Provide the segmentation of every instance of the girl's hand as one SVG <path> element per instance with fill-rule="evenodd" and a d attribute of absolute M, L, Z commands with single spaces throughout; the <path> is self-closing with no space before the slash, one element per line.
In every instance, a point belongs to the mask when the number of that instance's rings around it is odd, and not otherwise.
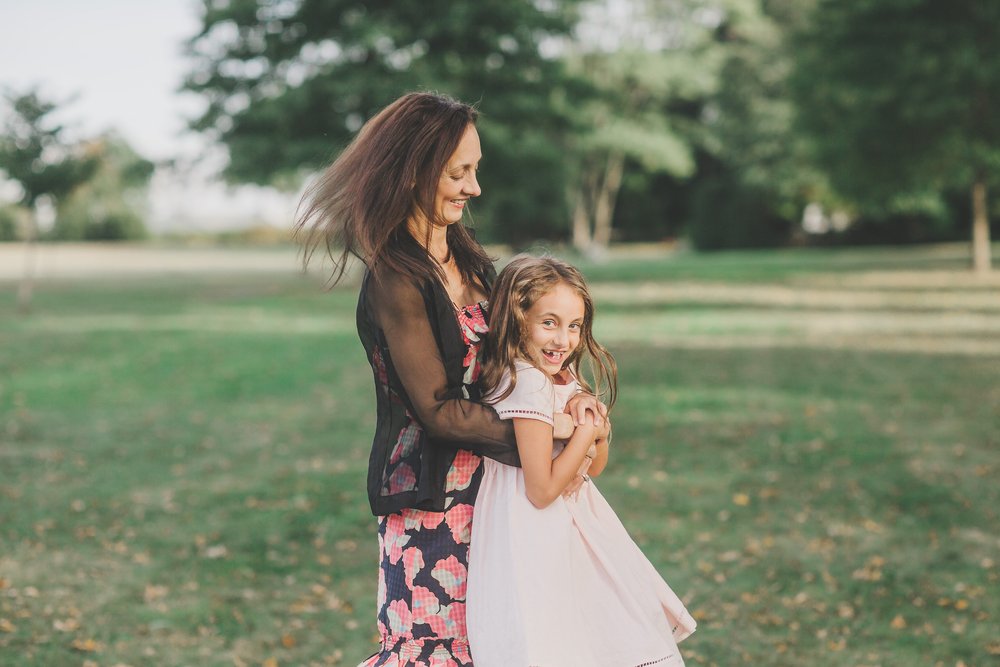
<path fill-rule="evenodd" d="M 587 423 L 586 415 L 588 411 L 592 413 L 594 425 L 598 427 L 603 426 L 607 412 L 607 407 L 592 395 L 582 392 L 572 397 L 567 403 L 564 412 L 573 416 L 573 420 L 576 425 L 581 425 Z"/>
<path fill-rule="evenodd" d="M 575 427 L 575 423 L 571 415 L 564 413 L 558 413 L 553 416 L 553 438 L 559 440 L 567 440 L 572 437 Z"/>

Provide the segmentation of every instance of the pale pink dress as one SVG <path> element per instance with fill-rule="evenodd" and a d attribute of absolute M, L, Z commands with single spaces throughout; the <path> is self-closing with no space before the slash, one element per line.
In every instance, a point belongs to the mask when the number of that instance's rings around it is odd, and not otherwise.
<path fill-rule="evenodd" d="M 575 498 L 560 497 L 544 510 L 534 507 L 527 498 L 522 470 L 484 458 L 482 481 L 475 505 L 469 561 L 467 597 L 467 625 L 473 661 L 477 667 L 674 667 L 684 665 L 676 644 L 694 631 L 696 624 L 681 601 L 638 548 L 593 482 L 585 483 Z M 549 423 L 577 390 L 577 384 L 554 385 L 544 373 L 525 362 L 517 362 L 517 382 L 513 394 L 493 404 L 501 418 L 530 418 Z M 561 451 L 562 443 L 557 443 L 553 455 Z"/>

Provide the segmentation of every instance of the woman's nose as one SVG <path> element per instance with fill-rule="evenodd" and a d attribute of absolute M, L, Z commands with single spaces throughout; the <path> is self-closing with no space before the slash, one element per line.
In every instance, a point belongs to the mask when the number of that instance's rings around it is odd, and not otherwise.
<path fill-rule="evenodd" d="M 476 173 L 472 171 L 465 181 L 464 193 L 472 197 L 480 196 L 481 192 L 481 188 L 477 179 Z"/>

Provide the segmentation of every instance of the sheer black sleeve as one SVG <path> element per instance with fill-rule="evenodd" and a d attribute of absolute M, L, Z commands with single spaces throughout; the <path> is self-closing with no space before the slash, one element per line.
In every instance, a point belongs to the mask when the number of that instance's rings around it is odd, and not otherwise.
<path fill-rule="evenodd" d="M 519 465 L 512 422 L 501 420 L 491 407 L 461 397 L 461 386 L 449 386 L 445 364 L 428 312 L 428 305 L 423 294 L 411 280 L 395 275 L 383 275 L 369 282 L 369 309 L 374 322 L 382 331 L 392 367 L 431 445 L 444 445 L 464 449 L 510 464 Z"/>

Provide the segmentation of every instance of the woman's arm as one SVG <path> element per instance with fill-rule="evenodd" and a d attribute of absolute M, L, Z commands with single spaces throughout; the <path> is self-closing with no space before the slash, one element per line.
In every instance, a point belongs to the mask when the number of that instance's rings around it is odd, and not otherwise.
<path fill-rule="evenodd" d="M 596 451 L 590 463 L 587 473 L 590 477 L 595 477 L 600 475 L 607 465 L 609 450 L 610 428 L 610 421 L 605 419 L 604 424 L 597 428 L 596 438 L 594 443 Z"/>
<path fill-rule="evenodd" d="M 538 508 L 545 508 L 559 496 L 576 475 L 590 446 L 594 443 L 596 429 L 592 422 L 577 426 L 570 440 L 557 458 L 552 459 L 553 438 L 552 427 L 543 421 L 525 418 L 513 418 L 513 422 L 525 480 L 526 493 L 530 501 Z"/>
<path fill-rule="evenodd" d="M 513 428 L 509 421 L 502 421 L 491 407 L 465 399 L 447 398 L 449 392 L 444 364 L 428 318 L 423 296 L 411 280 L 390 273 L 377 280 L 373 277 L 369 285 L 372 316 L 384 334 L 392 364 L 419 422 L 432 442 L 452 445 L 507 462 L 513 457 L 516 462 L 516 442 Z"/>
<path fill-rule="evenodd" d="M 584 391 L 580 391 L 568 400 L 563 412 L 573 415 L 574 424 L 582 424 L 586 423 L 586 415 L 588 411 L 593 414 L 595 426 L 601 427 L 608 411 L 607 407 L 594 396 Z"/>

